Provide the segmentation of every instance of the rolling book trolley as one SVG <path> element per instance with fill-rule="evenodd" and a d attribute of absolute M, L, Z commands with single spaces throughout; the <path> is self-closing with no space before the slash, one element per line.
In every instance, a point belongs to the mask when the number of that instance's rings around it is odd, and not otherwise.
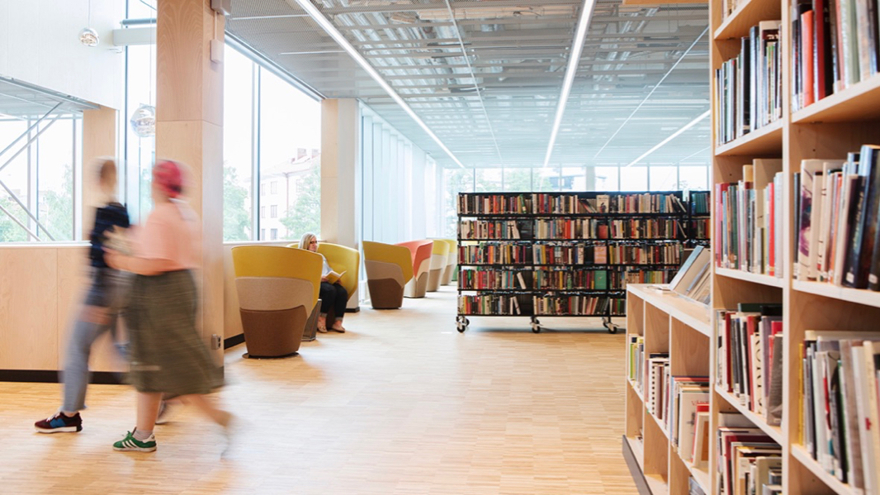
<path fill-rule="evenodd" d="M 541 332 L 540 317 L 601 317 L 608 332 L 616 333 L 618 328 L 611 318 L 626 316 L 626 283 L 667 283 L 680 266 L 684 242 L 688 239 L 689 210 L 680 191 L 644 193 L 630 192 L 604 193 L 594 192 L 548 193 L 460 193 L 458 199 L 459 226 L 458 230 L 459 256 L 457 330 L 464 333 L 470 323 L 469 317 L 529 317 L 533 333 Z"/>

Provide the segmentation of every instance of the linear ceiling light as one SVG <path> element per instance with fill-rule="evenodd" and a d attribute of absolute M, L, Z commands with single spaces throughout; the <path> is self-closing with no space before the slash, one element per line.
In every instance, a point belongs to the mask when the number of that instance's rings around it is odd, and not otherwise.
<path fill-rule="evenodd" d="M 551 158 L 556 139 L 569 95 L 578 67 L 580 57 L 588 28 L 594 8 L 596 0 L 584 0 L 577 28 L 576 34 L 571 47 L 566 71 L 558 103 L 557 104 L 557 109 L 544 161 L 543 168 L 547 166 Z"/>
<path fill-rule="evenodd" d="M 704 119 L 709 116 L 710 112 L 708 109 L 706 112 L 697 117 L 686 125 L 679 129 L 659 143 L 625 166 L 624 168 L 632 166 L 645 158 L 655 151 L 697 124 Z"/>
<path fill-rule="evenodd" d="M 666 72 L 658 82 L 654 85 L 650 91 L 618 128 L 608 139 L 596 153 L 593 158 L 597 158 L 602 152 L 620 132 L 641 108 L 651 97 L 654 93 L 691 51 L 708 31 L 710 27 L 706 27 L 702 32 Z"/>
<path fill-rule="evenodd" d="M 295 0 L 296 4 L 301 8 L 333 39 L 370 75 L 373 79 L 438 145 L 458 166 L 465 169 L 464 165 L 439 138 L 402 98 L 383 78 L 378 72 L 351 44 L 330 20 L 326 18 L 310 0 Z M 291 4 L 292 0 L 287 0 L 287 4 Z"/>

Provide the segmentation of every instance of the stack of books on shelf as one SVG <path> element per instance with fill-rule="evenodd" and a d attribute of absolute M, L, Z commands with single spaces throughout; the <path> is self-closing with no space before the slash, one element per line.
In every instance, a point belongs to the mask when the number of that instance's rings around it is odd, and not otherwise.
<path fill-rule="evenodd" d="M 763 419 L 769 426 L 780 426 L 782 418 L 783 388 L 783 344 L 782 305 L 767 303 L 750 304 L 740 303 L 736 311 L 728 310 L 716 310 L 717 339 L 716 360 L 717 367 L 715 375 L 717 385 L 738 400 L 739 404 Z"/>
<path fill-rule="evenodd" d="M 817 460 L 823 469 L 843 483 L 847 483 L 859 492 L 878 493 L 880 486 L 880 419 L 877 412 L 880 394 L 880 332 L 850 332 L 825 330 L 805 332 L 805 341 L 800 345 L 801 357 L 800 424 L 799 435 L 801 443 L 813 459 Z"/>
<path fill-rule="evenodd" d="M 525 305 L 525 301 L 521 299 L 515 294 L 482 294 L 478 295 L 460 295 L 458 299 L 458 312 L 462 315 L 506 315 L 513 316 L 525 314 L 531 314 L 531 308 Z"/>
<path fill-rule="evenodd" d="M 782 118 L 782 61 L 779 40 L 781 36 L 781 21 L 775 20 L 762 21 L 750 29 L 748 37 L 741 38 L 739 55 L 725 62 L 715 72 L 715 97 L 718 104 L 716 115 L 716 134 L 719 145 L 732 141 Z"/>
<path fill-rule="evenodd" d="M 535 239 L 609 239 L 609 234 L 608 224 L 606 221 L 593 218 L 546 218 L 535 220 L 534 235 Z"/>
<path fill-rule="evenodd" d="M 644 345 L 644 337 L 640 335 L 629 335 L 627 359 L 628 378 L 634 385 L 636 389 L 640 394 L 644 394 L 644 377 L 643 366 L 645 362 Z"/>
<path fill-rule="evenodd" d="M 688 227 L 689 237 L 690 240 L 697 243 L 703 243 L 710 238 L 711 218 L 710 220 L 711 196 L 709 192 L 690 192 L 690 198 L 691 216 Z"/>
<path fill-rule="evenodd" d="M 755 159 L 752 164 L 743 165 L 743 180 L 733 183 L 720 183 L 715 185 L 716 237 L 714 242 L 716 267 L 733 269 L 782 278 L 782 265 L 783 233 L 782 225 L 784 190 L 784 174 L 780 171 L 773 174 L 775 170 L 781 170 L 782 162 L 777 159 Z M 771 177 L 764 185 L 756 184 L 755 179 L 756 170 L 760 170 L 762 175 Z"/>
<path fill-rule="evenodd" d="M 464 289 L 480 290 L 485 289 L 501 290 L 508 289 L 521 289 L 526 290 L 532 287 L 532 280 L 533 272 L 529 270 L 461 270 L 459 277 L 459 288 Z"/>
<path fill-rule="evenodd" d="M 617 315 L 624 314 L 626 308 L 620 304 L 614 304 L 615 299 L 625 301 L 622 297 L 618 298 L 613 298 L 605 296 L 593 296 L 582 294 L 556 294 L 533 295 L 533 306 L 536 315 L 552 316 L 557 315 L 579 315 L 583 316 L 598 315 Z"/>
<path fill-rule="evenodd" d="M 718 427 L 716 431 L 716 452 L 718 453 L 717 474 L 719 482 L 719 493 L 726 495 L 755 494 L 770 495 L 782 495 L 782 447 L 741 415 L 736 413 L 720 412 L 718 416 Z"/>
<path fill-rule="evenodd" d="M 644 382 L 647 386 L 645 398 L 645 405 L 649 413 L 662 422 L 665 417 L 664 413 L 667 411 L 665 397 L 668 392 L 669 372 L 669 352 L 649 353 L 645 370 L 646 376 Z"/>
<path fill-rule="evenodd" d="M 878 23 L 876 2 L 865 0 L 799 0 L 791 2 L 792 57 L 792 112 L 796 111 L 868 78 L 877 73 L 878 65 Z"/>
<path fill-rule="evenodd" d="M 677 449 L 682 460 L 700 469 L 707 469 L 709 461 L 709 445 L 710 441 L 709 428 L 709 402 L 710 392 L 709 377 L 671 376 L 669 383 L 670 399 L 667 403 L 666 427 L 673 445 Z"/>
<path fill-rule="evenodd" d="M 880 221 L 880 146 L 863 145 L 859 152 L 852 152 L 844 159 L 813 159 L 801 161 L 800 172 L 795 174 L 796 196 L 797 247 L 794 270 L 796 280 L 827 282 L 840 286 L 862 289 L 880 290 L 880 242 L 876 242 L 880 231 L 877 226 Z"/>
<path fill-rule="evenodd" d="M 686 213 L 687 209 L 676 194 L 654 193 L 627 193 L 612 195 L 598 195 L 594 198 L 584 198 L 575 194 L 545 193 L 516 193 L 510 194 L 487 193 L 485 194 L 460 194 L 457 207 L 458 213 L 463 215 L 486 214 L 596 214 L 619 213 L 627 214 L 644 213 Z"/>

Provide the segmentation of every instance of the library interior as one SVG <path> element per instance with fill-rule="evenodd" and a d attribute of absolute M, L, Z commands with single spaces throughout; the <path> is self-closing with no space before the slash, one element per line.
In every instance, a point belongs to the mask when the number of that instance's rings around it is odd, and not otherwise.
<path fill-rule="evenodd" d="M 880 106 L 880 4 L 871 0 L 0 0 L 0 403 L 5 414 L 0 425 L 0 493 L 281 494 L 880 495 Z"/>

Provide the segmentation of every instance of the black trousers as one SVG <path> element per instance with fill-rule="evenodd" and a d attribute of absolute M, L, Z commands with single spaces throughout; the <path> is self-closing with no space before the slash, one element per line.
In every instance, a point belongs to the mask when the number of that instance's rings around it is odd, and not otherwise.
<path fill-rule="evenodd" d="M 326 314 L 333 308 L 336 318 L 340 319 L 344 317 L 345 310 L 348 298 L 348 294 L 345 288 L 340 285 L 327 282 L 321 282 L 319 293 L 322 301 L 321 308 L 321 313 Z"/>

